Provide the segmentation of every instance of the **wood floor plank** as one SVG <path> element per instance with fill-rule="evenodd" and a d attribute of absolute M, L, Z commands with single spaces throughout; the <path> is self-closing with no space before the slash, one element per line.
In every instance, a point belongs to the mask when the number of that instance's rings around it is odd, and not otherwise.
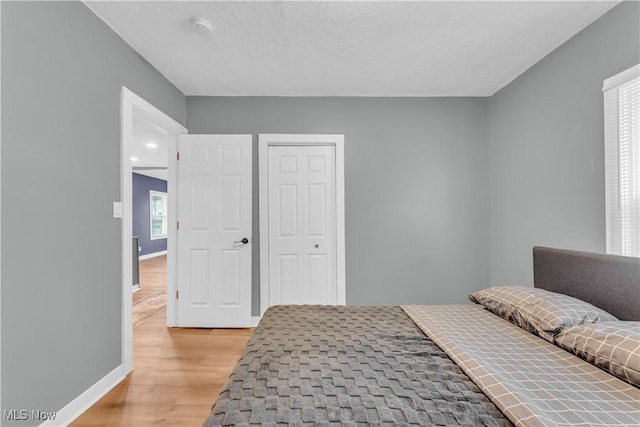
<path fill-rule="evenodd" d="M 166 314 L 164 310 L 134 329 L 133 341 L 134 371 L 118 385 L 72 423 L 71 427 L 95 427 L 99 426 L 120 427 L 165 426 L 201 426 L 208 415 L 214 401 L 252 334 L 254 329 L 191 329 L 166 327 Z M 141 289 L 134 296 L 146 288 L 148 292 L 158 292 L 159 282 L 166 287 L 166 260 L 165 256 L 163 277 L 161 260 L 154 258 L 141 262 Z M 152 266 L 153 274 L 146 274 L 142 263 L 153 260 L 159 261 Z"/>
<path fill-rule="evenodd" d="M 159 256 L 139 261 L 139 273 L 140 289 L 133 293 L 133 304 L 148 296 L 166 292 L 166 273 L 167 255 L 161 255 Z"/>

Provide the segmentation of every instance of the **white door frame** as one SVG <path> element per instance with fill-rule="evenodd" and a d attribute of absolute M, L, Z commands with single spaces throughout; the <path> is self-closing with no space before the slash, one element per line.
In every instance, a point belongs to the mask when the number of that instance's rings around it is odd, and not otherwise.
<path fill-rule="evenodd" d="M 175 203 L 175 188 L 177 176 L 177 168 L 175 155 L 177 151 L 177 135 L 188 133 L 186 128 L 158 109 L 122 85 L 121 96 L 121 192 L 122 214 L 122 358 L 123 374 L 127 375 L 133 368 L 133 336 L 132 313 L 132 166 L 130 155 L 133 142 L 133 117 L 134 111 L 144 114 L 150 120 L 176 137 L 169 142 L 168 155 L 168 186 L 167 190 L 169 207 L 168 214 L 169 225 L 176 219 L 177 207 Z M 167 326 L 174 326 L 176 318 L 176 309 L 175 298 L 169 297 L 175 295 L 176 237 L 176 231 L 175 227 L 168 226 L 167 284 Z"/>
<path fill-rule="evenodd" d="M 269 215 L 268 202 L 269 198 L 268 167 L 268 146 L 335 146 L 336 200 L 336 268 L 337 304 L 342 305 L 346 304 L 345 236 L 344 160 L 344 135 L 330 134 L 259 134 L 258 146 L 259 164 L 259 209 L 260 271 L 260 315 L 262 316 L 269 305 Z"/>

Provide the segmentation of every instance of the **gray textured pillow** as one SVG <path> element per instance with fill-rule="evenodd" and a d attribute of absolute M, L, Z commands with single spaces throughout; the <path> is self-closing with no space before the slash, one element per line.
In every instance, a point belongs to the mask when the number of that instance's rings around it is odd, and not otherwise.
<path fill-rule="evenodd" d="M 636 386 L 640 387 L 640 322 L 624 321 L 617 321 L 582 325 L 564 329 L 555 339 L 557 345 L 591 363 Z"/>
<path fill-rule="evenodd" d="M 583 301 L 569 296 L 540 289 L 515 286 L 485 288 L 468 296 L 471 301 L 481 304 L 490 311 L 512 322 L 530 332 L 535 333 L 553 343 L 553 337 L 564 328 L 588 323 L 614 321 L 619 320 L 603 310 Z"/>

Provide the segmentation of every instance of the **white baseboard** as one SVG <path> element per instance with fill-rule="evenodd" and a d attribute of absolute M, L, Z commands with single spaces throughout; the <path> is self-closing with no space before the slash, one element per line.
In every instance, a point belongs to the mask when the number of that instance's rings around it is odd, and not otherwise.
<path fill-rule="evenodd" d="M 261 319 L 261 316 L 252 316 L 251 319 L 251 327 L 256 327 Z"/>
<path fill-rule="evenodd" d="M 123 366 L 120 365 L 113 370 L 68 404 L 57 412 L 55 419 L 49 419 L 39 426 L 43 427 L 54 427 L 67 426 L 71 423 L 125 378 L 123 374 Z"/>
<path fill-rule="evenodd" d="M 163 251 L 161 251 L 144 255 L 139 256 L 139 260 L 143 260 L 160 256 L 168 254 L 166 250 Z"/>

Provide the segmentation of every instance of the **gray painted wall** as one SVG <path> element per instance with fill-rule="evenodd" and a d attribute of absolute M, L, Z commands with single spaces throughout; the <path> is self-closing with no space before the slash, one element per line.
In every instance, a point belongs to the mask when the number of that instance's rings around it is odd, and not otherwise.
<path fill-rule="evenodd" d="M 546 57 L 490 99 L 491 185 L 491 278 L 492 284 L 532 284 L 531 247 L 537 245 L 601 252 L 605 251 L 604 141 L 602 81 L 640 62 L 640 2 L 624 2 Z"/>
<path fill-rule="evenodd" d="M 167 250 L 167 238 L 157 239 L 151 239 L 151 226 L 150 191 L 155 191 L 165 193 L 167 192 L 167 181 L 160 179 L 140 174 L 134 172 L 132 175 L 132 231 L 133 235 L 138 237 L 139 256 L 157 253 Z"/>
<path fill-rule="evenodd" d="M 185 97 L 80 2 L 3 2 L 2 6 L 2 163 L 1 167 L 2 221 L 2 409 L 58 411 L 121 363 L 121 221 L 112 218 L 112 202 L 120 199 L 120 86 L 124 85 L 180 122 L 185 124 Z M 29 420 L 16 425 L 38 425 L 37 421 Z"/>
<path fill-rule="evenodd" d="M 363 98 L 187 97 L 187 126 L 190 133 L 250 133 L 254 135 L 253 262 L 253 314 L 259 313 L 259 275 L 257 133 L 345 133 L 346 236 L 346 294 L 348 304 L 451 303 L 465 302 L 467 292 L 489 284 L 489 243 L 488 98 Z"/>

